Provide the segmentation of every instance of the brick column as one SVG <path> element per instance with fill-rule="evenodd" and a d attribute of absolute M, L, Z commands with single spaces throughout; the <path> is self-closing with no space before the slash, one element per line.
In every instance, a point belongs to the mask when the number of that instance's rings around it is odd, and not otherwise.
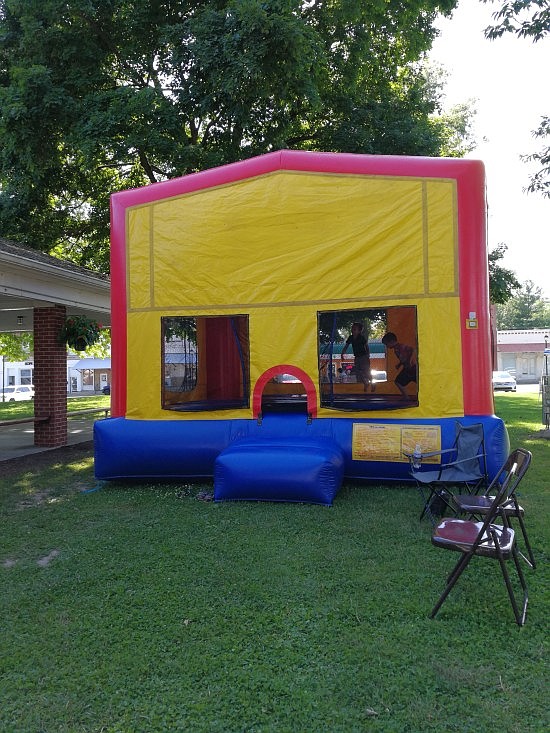
<path fill-rule="evenodd" d="M 66 345 L 59 342 L 59 333 L 66 319 L 66 310 L 65 305 L 34 309 L 34 385 L 35 389 L 34 408 L 35 417 L 50 415 L 50 421 L 35 423 L 34 436 L 34 445 L 44 447 L 58 447 L 67 445 L 67 352 Z"/>

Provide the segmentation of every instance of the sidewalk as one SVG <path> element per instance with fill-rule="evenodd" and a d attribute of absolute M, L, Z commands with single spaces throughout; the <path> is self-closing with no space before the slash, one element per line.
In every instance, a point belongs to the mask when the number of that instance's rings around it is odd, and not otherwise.
<path fill-rule="evenodd" d="M 11 459 L 21 457 L 55 449 L 51 448 L 38 447 L 34 445 L 34 428 L 33 423 L 25 423 L 6 427 L 0 427 L 0 462 Z M 93 440 L 93 425 L 98 416 L 88 415 L 73 417 L 68 420 L 68 438 L 67 445 L 73 445 L 79 443 Z"/>

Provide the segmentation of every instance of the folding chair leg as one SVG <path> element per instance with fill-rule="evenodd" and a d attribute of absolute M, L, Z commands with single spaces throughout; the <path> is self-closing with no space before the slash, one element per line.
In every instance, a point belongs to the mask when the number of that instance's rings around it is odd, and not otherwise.
<path fill-rule="evenodd" d="M 522 515 L 518 513 L 517 517 L 522 533 L 529 559 L 521 552 L 518 553 L 532 569 L 536 569 L 536 564 L 533 552 L 528 538 L 526 529 Z"/>
<path fill-rule="evenodd" d="M 528 589 L 518 556 L 519 554 L 516 547 L 516 549 L 513 553 L 513 557 L 521 587 L 523 592 L 523 601 L 521 619 L 521 625 L 525 624 L 528 601 Z"/>
<path fill-rule="evenodd" d="M 451 583 L 452 580 L 454 575 L 459 569 L 461 565 L 464 561 L 464 558 L 467 557 L 467 554 L 461 554 L 460 558 L 459 559 L 453 568 L 448 574 L 446 580 L 447 584 Z"/>
<path fill-rule="evenodd" d="M 466 487 L 469 494 L 474 495 L 478 495 L 480 490 L 481 489 L 487 487 L 487 481 L 486 477 L 484 477 L 476 483 L 472 485 L 466 483 Z"/>
<path fill-rule="evenodd" d="M 432 513 L 430 507 L 430 502 L 432 498 L 433 494 L 433 490 L 430 490 L 430 493 L 427 499 L 423 490 L 419 485 L 418 490 L 420 494 L 424 505 L 422 511 L 420 515 L 419 520 L 420 521 L 426 516 L 428 517 L 434 527 L 436 523 L 436 519 Z"/>
<path fill-rule="evenodd" d="M 453 505 L 452 494 L 451 492 L 445 492 L 445 489 L 441 489 L 441 494 L 438 494 L 444 503 L 450 511 L 455 518 L 457 514 Z"/>
<path fill-rule="evenodd" d="M 433 526 L 435 526 L 439 520 L 433 513 L 431 509 L 432 503 L 436 497 L 442 500 L 448 509 L 452 512 L 453 516 L 456 516 L 456 512 L 452 504 L 452 498 L 449 494 L 445 495 L 445 490 L 441 488 L 441 493 L 438 492 L 437 488 L 429 488 L 430 493 L 427 499 L 426 498 L 424 492 L 419 485 L 418 489 L 424 503 L 424 506 L 420 515 L 419 520 L 420 522 L 426 515 L 430 520 Z"/>
<path fill-rule="evenodd" d="M 424 517 L 428 517 L 433 527 L 434 525 L 434 528 L 437 522 L 437 519 L 433 514 L 430 508 L 429 504 L 426 504 L 423 509 L 419 518 L 420 522 Z"/>
<path fill-rule="evenodd" d="M 430 618 L 433 619 L 438 612 L 444 602 L 457 581 L 459 577 L 473 556 L 473 553 L 465 553 L 460 558 L 453 569 L 447 577 L 447 583 L 444 590 L 430 614 Z"/>
<path fill-rule="evenodd" d="M 513 559 L 518 575 L 523 593 L 523 603 L 521 613 L 518 607 L 505 562 L 500 552 L 498 552 L 498 558 L 502 573 L 517 623 L 519 626 L 523 626 L 525 623 L 528 599 L 528 593 L 526 584 L 519 560 L 517 550 L 515 547 L 512 553 Z"/>

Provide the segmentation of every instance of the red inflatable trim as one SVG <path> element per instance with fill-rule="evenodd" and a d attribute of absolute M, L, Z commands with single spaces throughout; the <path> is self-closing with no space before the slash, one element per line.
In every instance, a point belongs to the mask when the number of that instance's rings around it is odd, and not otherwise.
<path fill-rule="evenodd" d="M 258 379 L 254 387 L 252 404 L 253 410 L 253 417 L 256 419 L 260 416 L 263 390 L 267 382 L 277 375 L 283 373 L 290 374 L 300 380 L 305 387 L 307 400 L 307 408 L 308 414 L 312 417 L 317 417 L 317 395 L 314 383 L 305 371 L 293 365 L 284 364 L 272 367 L 265 371 Z"/>

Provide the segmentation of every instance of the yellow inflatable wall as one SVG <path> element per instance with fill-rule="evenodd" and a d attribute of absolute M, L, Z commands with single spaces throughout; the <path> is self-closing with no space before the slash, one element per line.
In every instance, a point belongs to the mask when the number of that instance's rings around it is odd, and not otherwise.
<path fill-rule="evenodd" d="M 461 320 L 459 312 L 456 181 L 448 179 L 342 174 L 281 170 L 223 185 L 129 207 L 126 212 L 127 286 L 127 417 L 152 419 L 251 418 L 251 408 L 198 413 L 172 412 L 161 409 L 159 397 L 162 388 L 161 341 L 161 316 L 249 315 L 251 390 L 259 376 L 276 364 L 292 364 L 307 372 L 319 391 L 317 316 L 319 311 L 414 305 L 417 310 L 418 359 L 421 376 L 418 407 L 392 413 L 392 417 L 444 417 L 464 414 L 461 363 Z M 408 339 L 405 326 L 388 321 L 388 328 Z M 441 330 L 431 327 L 436 321 L 445 323 L 445 340 L 442 344 Z M 335 410 L 320 408 L 318 416 L 335 417 Z M 368 412 L 368 418 L 387 417 L 387 412 Z"/>

